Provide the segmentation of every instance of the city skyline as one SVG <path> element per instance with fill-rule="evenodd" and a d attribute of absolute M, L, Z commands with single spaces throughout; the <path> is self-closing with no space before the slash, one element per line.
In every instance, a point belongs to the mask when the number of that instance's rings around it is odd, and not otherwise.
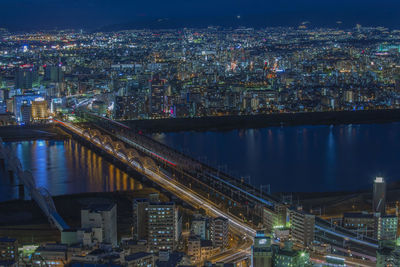
<path fill-rule="evenodd" d="M 28 0 L 3 0 L 0 12 L 0 27 L 5 27 L 11 30 L 42 30 L 58 28 L 70 28 L 92 30 L 128 28 L 142 28 L 151 27 L 158 28 L 205 27 L 210 25 L 233 26 L 243 25 L 256 27 L 277 26 L 296 26 L 304 22 L 309 22 L 313 27 L 328 26 L 350 27 L 356 24 L 384 26 L 394 28 L 399 27 L 399 22 L 396 10 L 400 9 L 400 3 L 393 0 L 373 1 L 374 0 L 330 1 L 305 0 L 275 1 L 260 1 L 256 0 L 246 1 L 239 0 L 231 1 L 226 0 L 214 1 L 183 1 L 179 0 L 171 1 L 154 0 L 150 1 L 129 1 L 123 0 L 111 1 L 107 0 L 93 1 L 84 1 L 76 0 L 72 1 L 60 0 L 55 1 L 43 0 L 32 1 Z M 336 23 L 341 20 L 341 24 Z"/>
<path fill-rule="evenodd" d="M 400 198 L 399 134 L 400 130 L 400 27 L 397 15 L 400 4 L 392 0 L 373 1 L 261 0 L 148 1 L 110 0 L 2 0 L 0 11 L 0 266 L 21 267 L 77 267 L 81 266 L 150 267 L 255 267 L 400 266 Z"/>

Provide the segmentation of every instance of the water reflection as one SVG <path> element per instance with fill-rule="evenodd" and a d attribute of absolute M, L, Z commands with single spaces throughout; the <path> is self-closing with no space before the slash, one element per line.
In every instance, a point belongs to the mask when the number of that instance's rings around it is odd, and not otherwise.
<path fill-rule="evenodd" d="M 5 143 L 5 145 L 10 147 L 15 151 L 17 156 L 21 161 L 23 168 L 32 171 L 37 186 L 44 187 L 48 189 L 53 195 L 60 195 L 87 192 L 104 192 L 122 190 L 128 190 L 143 189 L 141 183 L 133 179 L 125 172 L 121 170 L 111 163 L 104 159 L 93 151 L 73 140 L 72 139 L 61 141 L 42 141 L 44 140 L 15 142 Z M 18 198 L 18 191 L 16 188 L 17 181 L 10 181 L 6 174 L 2 173 L 0 181 L 0 201 Z"/>
<path fill-rule="evenodd" d="M 365 189 L 370 189 L 375 175 L 382 175 L 390 181 L 400 181 L 400 123 L 392 123 L 390 124 L 378 124 L 322 126 L 271 127 L 257 130 L 235 130 L 227 132 L 189 132 L 169 133 L 154 136 L 158 140 L 176 148 L 184 148 L 194 157 L 219 165 L 227 165 L 228 171 L 236 171 L 237 176 L 250 176 L 253 183 L 257 186 L 264 184 L 271 184 L 271 190 L 276 192 L 289 191 L 327 191 Z"/>

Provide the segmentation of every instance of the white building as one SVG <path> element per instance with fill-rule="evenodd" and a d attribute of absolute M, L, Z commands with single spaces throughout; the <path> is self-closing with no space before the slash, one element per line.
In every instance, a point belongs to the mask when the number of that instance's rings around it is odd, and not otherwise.
<path fill-rule="evenodd" d="M 112 204 L 92 204 L 85 208 L 81 210 L 81 227 L 84 229 L 91 229 L 98 228 L 102 229 L 100 237 L 99 235 L 99 231 L 92 231 L 96 239 L 103 243 L 108 243 L 115 247 L 117 244 L 117 209 L 116 204 L 110 203 Z M 84 239 L 88 240 L 89 236 Z"/>

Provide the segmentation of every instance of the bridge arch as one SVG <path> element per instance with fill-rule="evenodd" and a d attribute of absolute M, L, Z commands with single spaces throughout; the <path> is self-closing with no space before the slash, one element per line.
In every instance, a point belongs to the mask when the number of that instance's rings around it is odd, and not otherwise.
<path fill-rule="evenodd" d="M 107 141 L 104 143 L 104 147 L 106 148 L 110 148 L 112 150 L 113 154 L 116 154 L 116 151 L 112 143 Z M 104 139 L 103 141 L 105 141 Z"/>
<path fill-rule="evenodd" d="M 91 137 L 91 132 L 87 129 L 86 129 L 82 131 L 82 134 L 86 137 L 90 139 Z"/>
<path fill-rule="evenodd" d="M 99 142 L 97 143 L 103 144 L 102 140 L 99 136 L 95 135 L 97 136 L 93 136 L 92 139 L 93 141 L 97 140 Z"/>
<path fill-rule="evenodd" d="M 138 164 L 142 171 L 144 171 L 144 166 L 142 162 L 139 158 L 133 157 L 134 158 L 130 158 L 129 161 L 130 164 L 136 166 L 134 165 Z M 136 164 L 134 164 L 135 162 Z"/>
<path fill-rule="evenodd" d="M 101 138 L 102 136 L 102 135 L 99 130 L 95 129 L 94 129 L 90 130 L 90 132 L 92 137 L 97 136 Z"/>
<path fill-rule="evenodd" d="M 139 152 L 138 152 L 134 149 L 128 149 L 127 148 L 126 153 L 129 159 L 134 158 L 140 158 Z"/>
<path fill-rule="evenodd" d="M 47 189 L 42 187 L 41 187 L 37 189 L 38 191 L 45 201 L 46 202 L 49 214 L 54 213 L 56 212 L 56 208 L 53 200 L 51 195 Z"/>
<path fill-rule="evenodd" d="M 143 160 L 143 164 L 146 168 L 154 170 L 157 169 L 158 166 L 157 165 L 154 161 L 154 160 L 148 157 L 145 157 Z"/>
<path fill-rule="evenodd" d="M 119 151 L 124 150 L 125 150 L 125 145 L 120 141 L 116 141 L 112 143 L 114 144 L 113 145 L 115 149 Z"/>
<path fill-rule="evenodd" d="M 108 143 L 112 144 L 113 142 L 112 138 L 108 135 L 105 135 L 101 138 L 103 139 L 103 143 L 106 143 L 104 144 Z"/>

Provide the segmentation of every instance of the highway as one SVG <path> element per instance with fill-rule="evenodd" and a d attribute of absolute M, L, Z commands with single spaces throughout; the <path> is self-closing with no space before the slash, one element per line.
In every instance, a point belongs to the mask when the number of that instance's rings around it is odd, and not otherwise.
<path fill-rule="evenodd" d="M 256 230 L 237 217 L 224 211 L 215 204 L 190 188 L 175 180 L 174 176 L 170 175 L 158 167 L 157 168 L 145 166 L 140 162 L 133 160 L 128 160 L 125 154 L 119 152 L 95 138 L 92 138 L 83 132 L 85 130 L 70 123 L 54 120 L 70 130 L 83 137 L 100 148 L 141 173 L 151 180 L 193 206 L 204 209 L 212 216 L 222 216 L 229 220 L 232 231 L 236 231 L 252 240 L 255 235 Z M 353 248 L 352 251 L 356 252 L 360 252 L 362 257 L 369 258 L 374 256 L 370 251 L 375 251 L 377 244 L 373 239 L 366 238 L 363 240 L 359 239 L 351 232 L 340 227 L 332 228 L 330 224 L 322 219 L 316 218 L 316 233 L 326 233 L 321 236 L 330 236 L 357 245 L 360 249 Z M 165 156 L 158 153 L 158 151 L 153 151 L 141 144 L 136 140 L 131 140 L 125 136 L 118 133 L 112 133 L 115 137 L 138 150 L 159 160 L 167 163 L 171 166 L 176 167 L 176 163 Z M 247 192 L 242 188 L 236 186 L 212 173 L 202 173 L 213 180 L 230 187 L 267 206 L 273 205 L 274 203 Z M 233 261 L 249 253 L 250 243 L 247 247 L 233 249 L 229 252 L 221 253 L 215 260 L 226 260 Z M 336 241 L 334 245 L 340 245 Z M 176 169 L 181 172 L 180 168 Z"/>
<path fill-rule="evenodd" d="M 195 207 L 204 209 L 210 216 L 217 217 L 221 216 L 227 218 L 232 232 L 239 234 L 246 242 L 236 249 L 232 249 L 228 254 L 216 259 L 217 260 L 233 259 L 238 255 L 249 255 L 249 250 L 253 242 L 253 239 L 256 234 L 256 230 L 252 228 L 237 218 L 220 209 L 216 205 L 187 187 L 174 180 L 174 179 L 158 169 L 152 169 L 144 166 L 133 160 L 128 161 L 122 153 L 115 153 L 111 148 L 103 146 L 97 139 L 89 140 L 87 136 L 84 135 L 83 129 L 72 124 L 55 119 L 54 121 L 62 125 L 71 131 L 83 137 L 100 148 L 113 156 L 116 156 L 121 161 L 129 165 L 144 175 L 151 180 L 189 204 Z M 221 254 L 226 254 L 225 252 Z"/>

